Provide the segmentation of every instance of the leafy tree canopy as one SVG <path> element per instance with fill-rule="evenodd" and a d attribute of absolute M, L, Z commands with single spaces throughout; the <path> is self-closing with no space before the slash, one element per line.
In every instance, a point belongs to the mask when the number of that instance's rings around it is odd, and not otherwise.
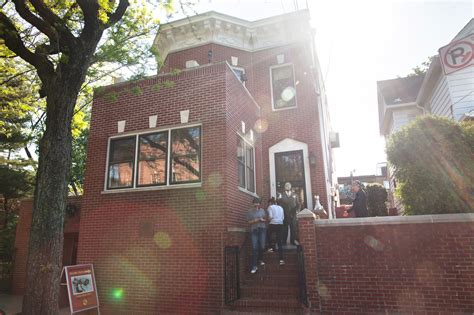
<path fill-rule="evenodd" d="M 470 212 L 474 212 L 474 198 L 473 194 L 474 186 L 474 129 L 472 121 L 460 124 L 444 118 L 429 116 L 422 116 L 390 137 L 387 146 L 388 161 L 395 167 L 395 175 L 398 183 L 396 192 L 403 202 L 405 209 L 405 214 L 411 215 L 416 214 L 432 214 Z"/>
<path fill-rule="evenodd" d="M 406 76 L 408 77 L 419 76 L 417 75 L 425 74 L 428 70 L 435 56 L 430 56 L 432 57 L 428 57 L 427 60 L 422 62 L 421 65 L 412 68 L 412 72 L 411 72 Z"/>

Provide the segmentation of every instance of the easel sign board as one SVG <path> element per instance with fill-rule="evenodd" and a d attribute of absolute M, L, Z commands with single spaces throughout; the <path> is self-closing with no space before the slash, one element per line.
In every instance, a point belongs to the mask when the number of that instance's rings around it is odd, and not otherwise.
<path fill-rule="evenodd" d="M 99 304 L 95 279 L 94 270 L 92 264 L 84 264 L 80 265 L 66 266 L 62 269 L 65 273 L 71 314 L 72 314 L 96 308 L 99 308 Z"/>

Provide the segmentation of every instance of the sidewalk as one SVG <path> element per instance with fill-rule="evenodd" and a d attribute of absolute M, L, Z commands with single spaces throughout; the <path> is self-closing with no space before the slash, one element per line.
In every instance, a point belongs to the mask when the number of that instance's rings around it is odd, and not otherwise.
<path fill-rule="evenodd" d="M 0 310 L 4 311 L 6 315 L 12 315 L 20 313 L 22 308 L 22 304 L 23 296 L 21 295 L 16 295 L 0 294 Z M 60 315 L 65 315 L 70 314 L 70 310 L 69 307 L 65 307 L 60 309 Z"/>

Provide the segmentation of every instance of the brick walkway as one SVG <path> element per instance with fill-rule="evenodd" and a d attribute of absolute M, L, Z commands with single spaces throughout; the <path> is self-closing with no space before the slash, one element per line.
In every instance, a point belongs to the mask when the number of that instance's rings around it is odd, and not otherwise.
<path fill-rule="evenodd" d="M 19 314 L 21 312 L 22 306 L 22 300 L 23 296 L 21 295 L 16 295 L 0 294 L 0 310 L 4 311 L 7 315 Z M 69 307 L 65 307 L 60 309 L 60 315 L 65 315 L 70 313 Z"/>

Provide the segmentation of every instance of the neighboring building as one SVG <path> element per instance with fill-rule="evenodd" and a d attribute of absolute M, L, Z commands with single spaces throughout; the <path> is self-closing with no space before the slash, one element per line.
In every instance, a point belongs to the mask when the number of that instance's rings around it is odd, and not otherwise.
<path fill-rule="evenodd" d="M 351 190 L 351 186 L 352 182 L 357 180 L 361 182 L 362 184 L 366 186 L 369 184 L 375 184 L 373 183 L 379 184 L 383 186 L 387 189 L 389 188 L 389 184 L 387 180 L 387 175 L 386 166 L 385 166 L 382 173 L 377 175 L 363 175 L 342 177 L 338 177 L 338 184 L 340 203 L 342 205 L 347 205 L 352 203 L 353 199 Z"/>
<path fill-rule="evenodd" d="M 77 254 L 77 263 L 94 263 L 101 309 L 106 314 L 219 313 L 224 304 L 225 245 L 245 245 L 247 223 L 244 218 L 255 196 L 262 196 L 266 200 L 283 192 L 285 182 L 290 182 L 303 207 L 313 208 L 313 195 L 320 195 L 322 205 L 333 215 L 332 197 L 334 189 L 331 148 L 337 145 L 337 134 L 331 133 L 327 104 L 309 22 L 309 12 L 305 10 L 252 22 L 213 12 L 162 25 L 154 43 L 163 61 L 159 75 L 142 80 L 118 83 L 96 91 L 92 111 Z M 123 291 L 123 299 L 117 299 L 111 294 L 117 290 Z"/>
<path fill-rule="evenodd" d="M 474 63 L 473 59 L 474 35 L 474 19 L 471 19 L 467 25 L 460 31 L 448 45 L 440 48 L 440 55 L 433 57 L 429 68 L 425 74 L 409 77 L 381 81 L 377 82 L 379 120 L 380 133 L 386 138 L 414 119 L 419 115 L 431 113 L 435 115 L 447 117 L 457 121 L 472 119 L 474 112 Z M 399 211 L 403 209 L 401 202 L 392 196 L 396 186 L 396 178 L 392 176 L 393 171 L 389 167 L 390 187 L 393 202 L 390 207 L 396 207 Z"/>

